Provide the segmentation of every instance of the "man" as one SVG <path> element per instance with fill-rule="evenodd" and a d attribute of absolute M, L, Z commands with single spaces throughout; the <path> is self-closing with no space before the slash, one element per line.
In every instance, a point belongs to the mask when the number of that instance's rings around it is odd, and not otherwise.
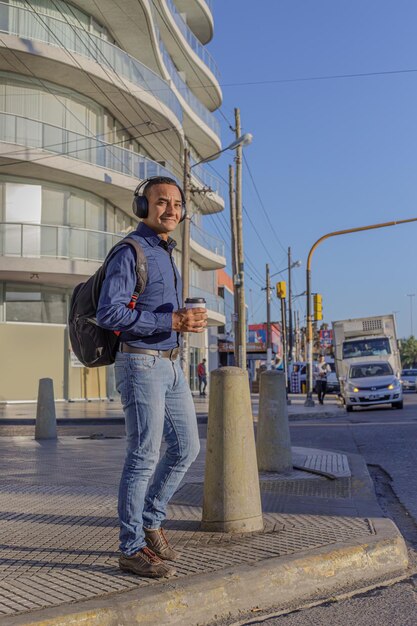
<path fill-rule="evenodd" d="M 109 261 L 101 292 L 97 313 L 97 323 L 104 328 L 120 331 L 120 350 L 117 354 L 115 364 L 116 387 L 121 396 L 124 411 L 127 441 L 127 452 L 119 489 L 118 511 L 120 522 L 120 569 L 142 576 L 155 578 L 172 576 L 176 570 L 166 562 L 175 560 L 178 555 L 169 544 L 161 527 L 168 503 L 188 468 L 199 452 L 199 440 L 195 410 L 190 390 L 180 366 L 179 341 L 181 332 L 203 332 L 207 324 L 207 311 L 201 308 L 185 309 L 180 306 L 182 289 L 181 279 L 171 254 L 176 243 L 169 235 L 177 226 L 185 209 L 183 195 L 175 180 L 155 176 L 143 187 L 143 194 L 146 205 L 146 216 L 130 236 L 138 240 L 147 258 L 148 278 L 145 289 L 133 308 L 128 308 L 136 283 L 136 260 L 134 251 L 129 245 L 121 246 Z M 166 452 L 158 462 L 162 436 L 167 444 Z"/>
<path fill-rule="evenodd" d="M 199 393 L 200 397 L 206 397 L 206 392 L 205 392 L 207 385 L 206 359 L 204 358 L 201 363 L 198 364 L 197 369 L 197 373 L 199 381 Z"/>
<path fill-rule="evenodd" d="M 322 406 L 324 403 L 324 399 L 327 389 L 327 375 L 331 370 L 329 364 L 325 362 L 325 357 L 322 355 L 320 355 L 318 363 L 315 368 L 316 384 L 316 390 L 319 402 Z"/>

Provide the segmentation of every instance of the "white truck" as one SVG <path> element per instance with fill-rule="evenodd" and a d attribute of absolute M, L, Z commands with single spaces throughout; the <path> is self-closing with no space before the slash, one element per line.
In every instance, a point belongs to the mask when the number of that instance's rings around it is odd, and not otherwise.
<path fill-rule="evenodd" d="M 336 373 L 339 379 L 341 388 L 341 394 L 347 410 L 351 411 L 354 406 L 364 406 L 376 404 L 390 403 L 394 408 L 402 408 L 401 365 L 394 315 L 388 314 L 379 316 L 343 320 L 332 322 Z"/>

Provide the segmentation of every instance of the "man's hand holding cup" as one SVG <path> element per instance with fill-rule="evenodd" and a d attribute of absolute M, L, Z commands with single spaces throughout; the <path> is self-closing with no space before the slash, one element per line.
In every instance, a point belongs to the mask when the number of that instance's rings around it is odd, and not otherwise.
<path fill-rule="evenodd" d="M 202 298 L 187 298 L 185 302 L 185 308 L 173 312 L 172 319 L 172 329 L 179 332 L 187 332 L 200 333 L 204 331 L 207 326 L 207 312 L 205 306 L 205 300 Z"/>

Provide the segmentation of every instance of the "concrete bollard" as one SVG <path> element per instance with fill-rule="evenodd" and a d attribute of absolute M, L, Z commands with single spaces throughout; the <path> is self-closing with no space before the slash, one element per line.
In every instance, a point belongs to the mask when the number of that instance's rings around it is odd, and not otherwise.
<path fill-rule="evenodd" d="M 256 446 L 259 471 L 287 473 L 292 472 L 292 459 L 285 382 L 285 374 L 276 370 L 263 371 L 260 377 L 259 408 Z"/>
<path fill-rule="evenodd" d="M 44 378 L 39 380 L 39 385 L 37 405 L 36 423 L 35 428 L 35 439 L 57 439 L 57 434 L 56 417 L 54 395 L 53 384 L 53 380 L 49 378 Z"/>
<path fill-rule="evenodd" d="M 263 524 L 256 456 L 250 393 L 247 373 L 238 367 L 223 367 L 211 372 L 210 380 L 209 408 L 202 522 L 202 530 L 221 532 L 250 532 L 262 530 Z"/>

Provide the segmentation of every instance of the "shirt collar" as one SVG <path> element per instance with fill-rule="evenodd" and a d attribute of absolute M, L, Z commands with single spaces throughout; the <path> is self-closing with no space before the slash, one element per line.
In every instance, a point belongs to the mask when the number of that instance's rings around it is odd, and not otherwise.
<path fill-rule="evenodd" d="M 136 230 L 137 234 L 145 238 L 152 247 L 155 247 L 161 244 L 161 241 L 163 241 L 159 235 L 144 223 L 140 222 Z M 168 236 L 168 240 L 166 242 L 168 250 L 172 250 L 177 244 L 175 240 Z"/>

